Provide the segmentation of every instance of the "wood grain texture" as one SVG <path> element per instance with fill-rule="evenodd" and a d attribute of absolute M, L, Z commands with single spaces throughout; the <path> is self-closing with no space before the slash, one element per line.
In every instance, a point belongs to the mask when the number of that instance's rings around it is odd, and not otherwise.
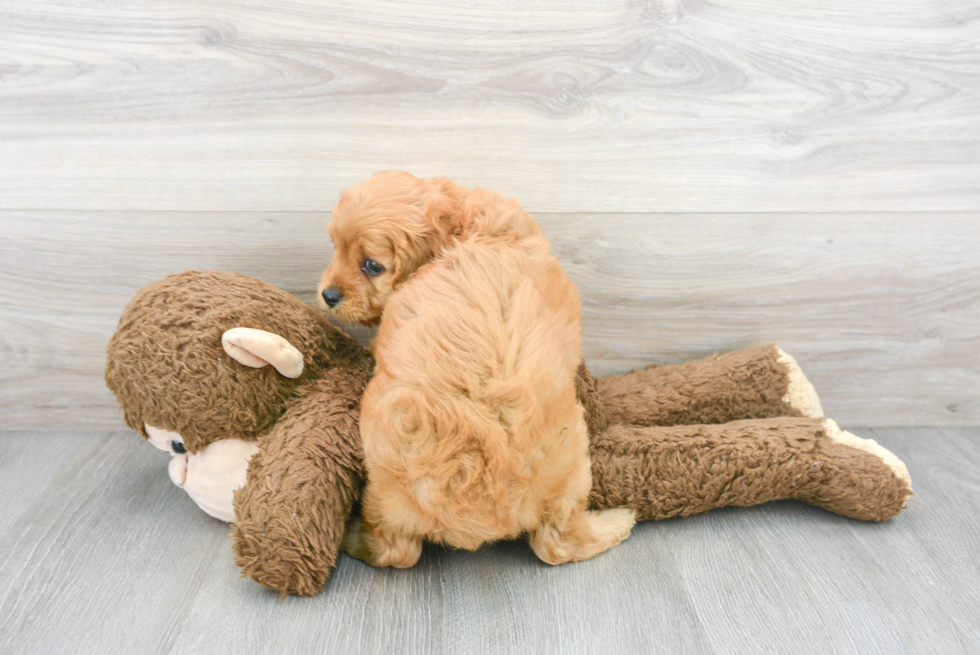
<path fill-rule="evenodd" d="M 975 424 L 980 420 L 980 240 L 980 221 L 972 214 L 791 215 L 597 215 L 538 214 L 556 252 L 583 297 L 585 355 L 594 372 L 605 375 L 656 362 L 677 362 L 774 341 L 796 356 L 820 393 L 827 415 L 849 425 L 930 425 Z M 138 288 L 173 271 L 213 268 L 252 274 L 312 302 L 318 278 L 332 255 L 323 214 L 283 213 L 1 212 L 6 239 L 0 243 L 0 399 L 6 428 L 120 428 L 122 416 L 102 381 L 105 346 L 126 304 Z M 357 335 L 365 341 L 371 332 L 361 329 Z"/>
<path fill-rule="evenodd" d="M 3 0 L 0 11 L 0 209 L 319 211 L 331 206 L 339 189 L 382 168 L 400 168 L 494 186 L 540 212 L 970 211 L 980 209 L 980 7 L 968 0 L 826 0 L 647 0 L 456 2 L 451 0 L 347 2 L 318 0 L 255 1 L 183 0 L 94 3 L 83 0 Z"/>
<path fill-rule="evenodd" d="M 426 547 L 420 565 L 406 571 L 376 570 L 343 556 L 325 592 L 316 598 L 284 600 L 237 575 L 225 525 L 205 516 L 166 478 L 166 457 L 132 433 L 1 433 L 0 442 L 11 457 L 0 458 L 0 496 L 18 501 L 0 504 L 0 653 L 241 653 L 245 652 L 376 653 L 617 653 L 650 652 L 708 654 L 814 652 L 974 654 L 980 647 L 980 532 L 974 519 L 980 500 L 980 428 L 863 430 L 905 459 L 917 491 L 908 509 L 886 524 L 859 523 L 792 501 L 639 525 L 627 541 L 595 560 L 552 568 L 540 563 L 523 542 L 501 543 L 470 554 Z"/>

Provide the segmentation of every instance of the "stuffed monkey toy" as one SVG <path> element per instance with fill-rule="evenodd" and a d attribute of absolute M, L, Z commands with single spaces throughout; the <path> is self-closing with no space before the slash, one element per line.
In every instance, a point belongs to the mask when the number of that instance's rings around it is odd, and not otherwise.
<path fill-rule="evenodd" d="M 364 474 L 358 431 L 358 402 L 374 366 L 368 351 L 329 322 L 324 314 L 281 290 L 244 274 L 192 271 L 168 276 L 141 289 L 127 307 L 109 344 L 104 378 L 122 407 L 127 424 L 154 445 L 171 454 L 170 476 L 206 513 L 231 523 L 235 557 L 244 574 L 280 594 L 311 596 L 319 592 L 336 560 L 346 523 L 360 491 Z M 774 346 L 766 345 L 684 364 L 662 366 L 597 380 L 582 365 L 577 388 L 590 431 L 593 484 L 590 501 L 594 508 L 634 508 L 639 520 L 684 516 L 724 506 L 749 506 L 777 499 L 799 499 L 854 519 L 883 521 L 900 512 L 912 490 L 905 464 L 877 443 L 839 430 L 833 422 L 824 418 L 815 391 L 792 359 Z"/>

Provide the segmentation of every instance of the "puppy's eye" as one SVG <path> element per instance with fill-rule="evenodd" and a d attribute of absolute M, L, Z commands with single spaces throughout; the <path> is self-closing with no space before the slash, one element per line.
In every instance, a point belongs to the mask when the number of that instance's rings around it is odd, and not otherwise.
<path fill-rule="evenodd" d="M 362 265 L 361 269 L 365 274 L 373 276 L 381 275 L 385 270 L 384 266 L 372 259 L 365 259 Z"/>
<path fill-rule="evenodd" d="M 184 454 L 187 452 L 182 442 L 175 440 L 171 442 L 171 446 L 173 450 L 176 454 Z"/>

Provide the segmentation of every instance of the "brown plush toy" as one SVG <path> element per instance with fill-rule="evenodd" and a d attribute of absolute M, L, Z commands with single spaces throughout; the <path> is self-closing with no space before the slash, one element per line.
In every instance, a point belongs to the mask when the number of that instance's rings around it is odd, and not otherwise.
<path fill-rule="evenodd" d="M 232 523 L 236 561 L 247 575 L 276 592 L 311 596 L 319 592 L 336 560 L 346 522 L 359 494 L 364 473 L 358 431 L 358 401 L 373 367 L 371 355 L 315 309 L 271 285 L 241 274 L 193 271 L 169 276 L 141 289 L 128 305 L 108 346 L 105 380 L 122 406 L 127 424 L 161 449 L 171 453 L 170 476 L 205 512 Z M 884 521 L 901 511 L 912 490 L 904 463 L 872 440 L 857 438 L 822 417 L 817 394 L 790 357 L 774 346 L 764 346 L 686 364 L 662 366 L 597 381 L 581 366 L 578 392 L 590 426 L 593 481 L 591 501 L 595 508 L 630 507 L 640 520 L 682 516 L 730 505 L 748 506 L 776 499 L 800 499 L 854 519 Z"/>

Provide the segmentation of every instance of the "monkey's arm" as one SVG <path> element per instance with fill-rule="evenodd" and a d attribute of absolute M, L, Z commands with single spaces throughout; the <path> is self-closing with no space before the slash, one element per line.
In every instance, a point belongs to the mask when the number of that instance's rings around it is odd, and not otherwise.
<path fill-rule="evenodd" d="M 336 561 L 348 516 L 361 488 L 363 476 L 363 458 L 358 429 L 359 404 L 364 378 L 342 369 L 333 369 L 319 380 L 308 384 L 270 433 L 261 440 L 258 452 L 250 462 L 245 486 L 235 493 L 234 505 L 236 520 L 232 533 L 236 561 L 245 574 L 271 590 L 310 597 L 319 592 Z"/>
<path fill-rule="evenodd" d="M 724 424 L 642 428 L 616 425 L 592 438 L 591 449 L 593 487 L 589 501 L 597 509 L 624 507 L 636 509 L 638 520 L 660 519 L 693 514 L 724 506 L 749 506 L 779 499 L 800 499 L 844 516 L 862 520 L 883 521 L 900 512 L 912 492 L 908 470 L 898 458 L 871 439 L 863 439 L 838 429 L 832 420 L 786 417 L 738 421 Z"/>

